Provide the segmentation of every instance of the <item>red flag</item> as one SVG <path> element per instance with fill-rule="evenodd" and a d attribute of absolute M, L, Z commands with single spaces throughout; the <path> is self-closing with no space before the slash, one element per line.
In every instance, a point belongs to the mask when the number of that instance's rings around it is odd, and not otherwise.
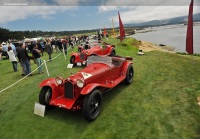
<path fill-rule="evenodd" d="M 193 0 L 191 0 L 191 2 L 189 6 L 189 10 L 188 21 L 187 33 L 186 38 L 186 50 L 189 54 L 193 54 Z"/>
<path fill-rule="evenodd" d="M 104 26 L 104 35 L 105 37 L 107 33 L 106 32 L 106 28 Z"/>
<path fill-rule="evenodd" d="M 119 10 L 118 13 L 119 21 L 120 35 L 120 40 L 122 41 L 123 40 L 125 36 L 125 32 L 123 24 L 120 17 Z"/>

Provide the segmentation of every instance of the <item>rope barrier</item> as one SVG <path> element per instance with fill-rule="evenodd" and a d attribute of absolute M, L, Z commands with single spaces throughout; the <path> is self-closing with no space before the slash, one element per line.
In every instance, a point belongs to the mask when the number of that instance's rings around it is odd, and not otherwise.
<path fill-rule="evenodd" d="M 64 53 L 64 49 L 63 51 L 62 51 L 60 51 L 60 53 L 55 57 L 50 60 L 44 60 L 44 62 L 30 73 L 19 80 L 5 88 L 1 90 L 0 89 L 0 93 L 1 93 L 6 90 L 10 88 L 16 84 L 23 80 L 29 76 L 34 72 L 37 70 L 38 70 L 38 68 L 42 66 L 44 63 L 46 68 L 47 74 L 49 77 L 48 67 L 47 69 L 46 62 L 48 62 L 55 59 L 63 53 L 61 52 L 63 52 L 64 54 L 65 60 L 66 58 L 65 53 Z M 68 50 L 65 50 L 66 51 L 68 51 L 71 47 L 71 46 L 66 49 Z"/>

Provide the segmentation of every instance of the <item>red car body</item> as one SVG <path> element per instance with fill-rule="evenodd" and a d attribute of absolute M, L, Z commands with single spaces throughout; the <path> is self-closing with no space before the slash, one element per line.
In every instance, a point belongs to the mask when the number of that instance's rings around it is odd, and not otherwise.
<path fill-rule="evenodd" d="M 89 121 L 95 120 L 98 116 L 100 112 L 100 108 L 102 103 L 102 93 L 117 86 L 120 82 L 125 81 L 126 84 L 131 84 L 133 80 L 134 72 L 133 68 L 132 63 L 129 58 L 115 57 L 106 57 L 92 56 L 88 58 L 87 68 L 86 67 L 75 74 L 65 79 L 60 77 L 52 78 L 47 79 L 41 82 L 39 85 L 42 89 L 41 89 L 39 97 L 39 102 L 44 105 L 48 108 L 49 107 L 54 106 L 70 110 L 75 110 L 82 109 L 84 117 Z"/>
<path fill-rule="evenodd" d="M 72 64 L 77 64 L 78 62 L 82 63 L 86 61 L 88 56 L 94 55 L 101 56 L 113 56 L 117 53 L 116 52 L 114 48 L 116 46 L 112 45 L 104 45 L 102 46 L 98 45 L 100 46 L 95 46 L 89 49 L 85 49 L 80 52 L 76 53 L 78 52 L 73 52 L 71 53 L 70 62 Z"/>

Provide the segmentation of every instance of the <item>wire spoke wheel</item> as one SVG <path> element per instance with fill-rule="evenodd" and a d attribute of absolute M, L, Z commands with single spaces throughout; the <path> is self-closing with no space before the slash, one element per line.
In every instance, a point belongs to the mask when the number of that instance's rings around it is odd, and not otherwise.
<path fill-rule="evenodd" d="M 39 103 L 46 106 L 46 108 L 51 108 L 50 103 L 50 101 L 52 97 L 52 89 L 49 87 L 43 87 L 40 92 L 39 97 Z"/>

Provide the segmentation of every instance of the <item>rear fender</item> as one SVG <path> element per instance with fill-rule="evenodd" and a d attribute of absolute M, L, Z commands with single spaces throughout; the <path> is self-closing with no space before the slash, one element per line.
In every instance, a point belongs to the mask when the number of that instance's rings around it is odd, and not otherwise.
<path fill-rule="evenodd" d="M 114 48 L 112 46 L 108 46 L 107 49 L 110 54 Z"/>
<path fill-rule="evenodd" d="M 102 86 L 99 84 L 93 83 L 91 84 L 90 84 L 83 88 L 81 92 L 80 93 L 80 94 L 85 95 L 89 94 L 89 93 L 97 87 L 98 87 Z"/>
<path fill-rule="evenodd" d="M 122 75 L 125 76 L 126 76 L 126 75 L 127 70 L 130 64 L 131 66 L 133 63 L 128 61 L 126 62 L 125 63 L 122 68 Z"/>

